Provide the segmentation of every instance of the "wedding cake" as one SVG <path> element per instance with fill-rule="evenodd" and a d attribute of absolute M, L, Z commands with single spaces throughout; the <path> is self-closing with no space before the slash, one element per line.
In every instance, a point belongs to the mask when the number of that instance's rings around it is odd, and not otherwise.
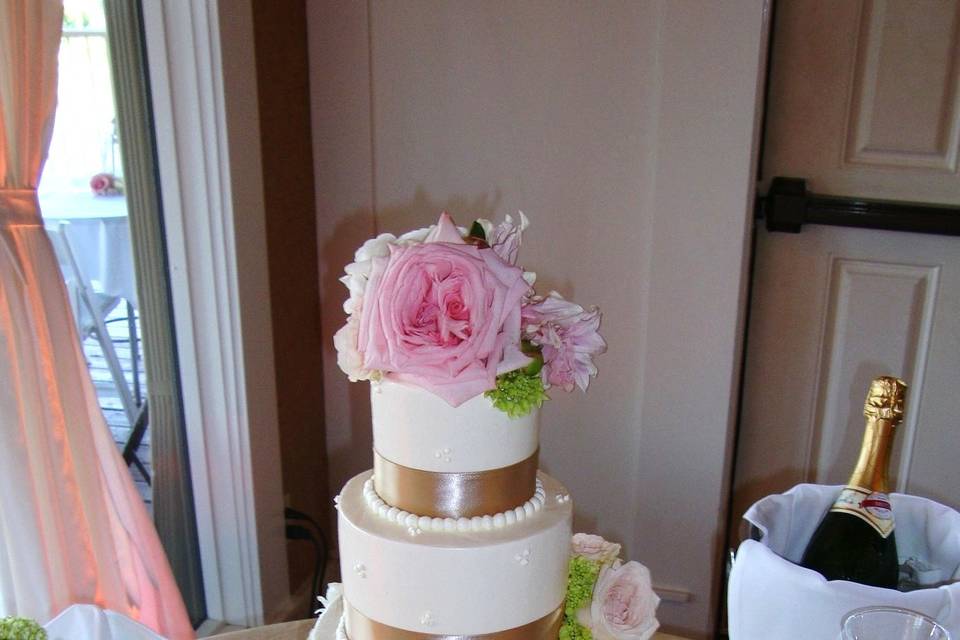
<path fill-rule="evenodd" d="M 466 639 L 648 639 L 657 627 L 648 570 L 636 562 L 620 563 L 618 546 L 593 535 L 572 535 L 572 500 L 563 485 L 538 469 L 539 410 L 549 390 L 585 388 L 596 371 L 592 358 L 607 349 L 598 332 L 600 315 L 596 308 L 584 309 L 553 292 L 541 298 L 532 290 L 536 275 L 516 265 L 527 220 L 522 213 L 497 225 L 478 219 L 469 229 L 458 228 L 445 212 L 436 225 L 401 235 L 382 234 L 361 246 L 342 280 L 351 292 L 344 307 L 349 319 L 335 337 L 339 365 L 353 381 L 370 380 L 374 444 L 373 469 L 350 479 L 337 498 L 343 616 L 337 636 L 345 640 Z"/>

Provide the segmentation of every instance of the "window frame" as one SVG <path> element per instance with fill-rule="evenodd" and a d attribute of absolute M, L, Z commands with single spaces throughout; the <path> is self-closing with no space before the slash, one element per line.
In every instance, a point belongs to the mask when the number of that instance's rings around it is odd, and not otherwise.
<path fill-rule="evenodd" d="M 265 228 L 259 128 L 253 43 L 251 0 L 142 2 L 150 80 L 178 356 L 208 618 L 249 628 L 282 618 L 290 603 L 287 568 Z"/>

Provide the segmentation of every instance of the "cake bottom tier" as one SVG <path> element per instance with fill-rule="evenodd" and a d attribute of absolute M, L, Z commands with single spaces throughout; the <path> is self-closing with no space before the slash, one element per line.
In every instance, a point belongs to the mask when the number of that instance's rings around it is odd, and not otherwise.
<path fill-rule="evenodd" d="M 572 505 L 565 487 L 544 473 L 537 474 L 544 499 L 533 512 L 528 508 L 525 516 L 463 519 L 420 528 L 416 516 L 401 517 L 373 508 L 364 490 L 372 473 L 368 471 L 348 481 L 339 498 L 339 533 L 346 629 L 349 640 L 456 639 L 555 640 L 565 593 L 570 546 Z"/>

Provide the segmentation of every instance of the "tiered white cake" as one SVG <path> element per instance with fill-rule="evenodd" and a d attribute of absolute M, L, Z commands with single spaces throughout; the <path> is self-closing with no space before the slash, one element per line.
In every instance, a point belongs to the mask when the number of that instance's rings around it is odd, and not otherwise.
<path fill-rule="evenodd" d="M 572 505 L 564 486 L 545 474 L 536 472 L 538 440 L 538 411 L 514 420 L 492 406 L 490 400 L 480 395 L 455 408 L 423 389 L 384 380 L 371 388 L 377 472 L 368 471 L 348 481 L 339 498 L 339 531 L 346 628 L 349 640 L 442 636 L 482 636 L 510 631 L 519 639 L 556 638 L 561 618 L 570 549 Z M 507 493 L 522 496 L 499 509 L 485 511 L 482 505 L 502 503 Z M 426 499 L 434 501 L 430 515 L 408 507 Z M 439 491 L 423 496 L 423 489 L 432 482 Z M 395 497 L 385 502 L 384 493 Z"/>
<path fill-rule="evenodd" d="M 334 338 L 340 366 L 352 381 L 370 380 L 374 438 L 374 468 L 348 481 L 338 498 L 343 617 L 339 640 L 554 640 L 559 637 L 644 640 L 657 628 L 648 570 L 637 563 L 619 562 L 620 546 L 584 533 L 571 538 L 572 503 L 564 486 L 538 470 L 539 410 L 548 389 L 585 389 L 596 370 L 592 358 L 607 349 L 598 331 L 601 316 L 595 307 L 585 309 L 554 292 L 539 297 L 532 288 L 536 275 L 518 266 L 518 252 L 527 220 L 521 213 L 516 223 L 509 215 L 498 226 L 482 218 L 461 230 L 445 212 L 436 225 L 401 235 L 381 234 L 363 244 L 341 280 L 351 292 L 344 306 L 348 320 Z"/>

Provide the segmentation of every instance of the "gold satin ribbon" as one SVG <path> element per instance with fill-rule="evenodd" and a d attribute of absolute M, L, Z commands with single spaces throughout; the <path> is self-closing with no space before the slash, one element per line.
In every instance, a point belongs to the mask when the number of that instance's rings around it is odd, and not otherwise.
<path fill-rule="evenodd" d="M 481 635 L 440 635 L 411 631 L 397 628 L 374 621 L 358 611 L 348 603 L 344 602 L 344 615 L 348 640 L 556 640 L 562 620 L 563 606 L 540 619 L 522 626 L 507 630 Z"/>
<path fill-rule="evenodd" d="M 475 472 L 432 472 L 403 466 L 388 460 L 374 450 L 374 486 L 378 495 L 388 504 L 408 512 L 422 516 L 455 518 L 497 514 L 521 506 L 535 494 L 538 450 L 529 457 L 508 467 Z"/>

